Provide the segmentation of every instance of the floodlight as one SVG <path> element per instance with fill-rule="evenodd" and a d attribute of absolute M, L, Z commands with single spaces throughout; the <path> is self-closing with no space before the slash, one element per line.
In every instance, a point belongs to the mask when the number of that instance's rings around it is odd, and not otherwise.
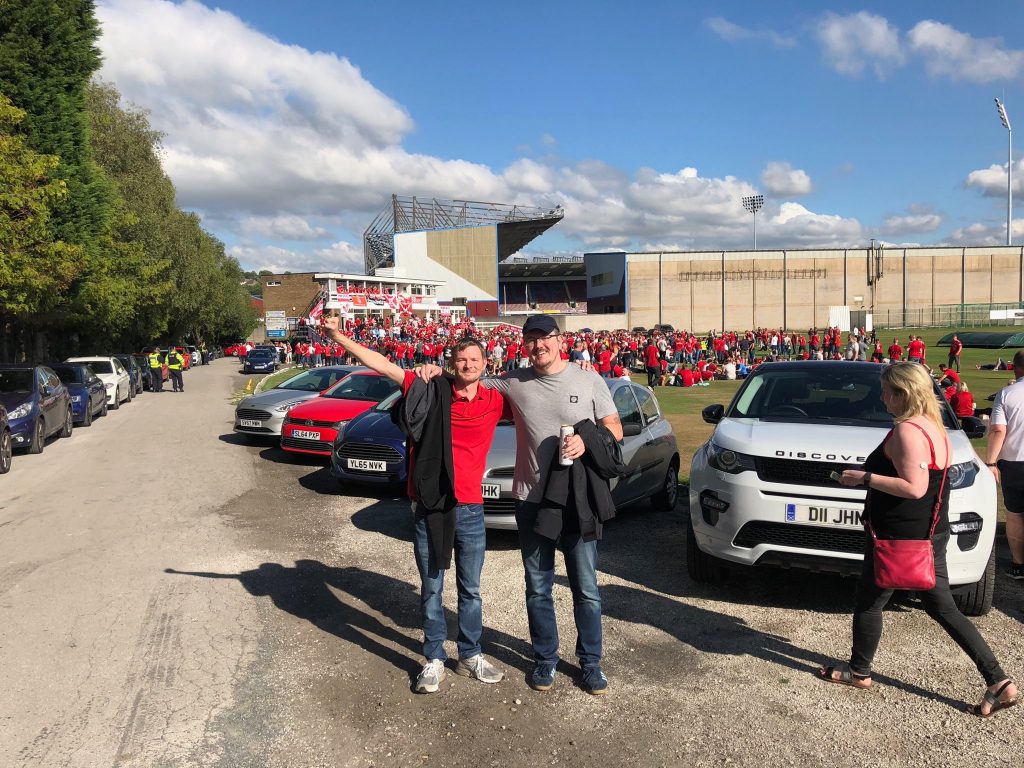
<path fill-rule="evenodd" d="M 1004 105 L 998 97 L 995 101 L 997 108 L 1003 127 L 1007 129 L 1008 135 L 1008 158 L 1007 181 L 1007 246 L 1012 245 L 1012 126 Z"/>
<path fill-rule="evenodd" d="M 763 207 L 764 201 L 763 195 L 759 195 L 746 196 L 741 198 L 741 202 L 743 206 L 748 212 L 752 213 L 754 218 L 753 223 L 753 247 L 756 251 L 756 214 Z"/>

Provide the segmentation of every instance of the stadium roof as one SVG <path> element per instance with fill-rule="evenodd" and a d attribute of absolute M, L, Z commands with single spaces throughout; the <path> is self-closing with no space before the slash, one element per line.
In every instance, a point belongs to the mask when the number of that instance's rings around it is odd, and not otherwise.
<path fill-rule="evenodd" d="M 520 259 L 511 259 L 498 263 L 499 279 L 550 278 L 584 278 L 586 274 L 586 268 L 582 257 L 557 257 L 550 261 L 544 261 Z"/>
<path fill-rule="evenodd" d="M 497 225 L 498 233 L 498 260 L 501 261 L 516 252 L 563 218 L 565 212 L 560 205 L 547 208 L 507 204 L 392 195 L 391 203 L 374 219 L 364 233 L 364 265 L 367 274 L 373 274 L 374 269 L 394 266 L 394 233 Z"/>

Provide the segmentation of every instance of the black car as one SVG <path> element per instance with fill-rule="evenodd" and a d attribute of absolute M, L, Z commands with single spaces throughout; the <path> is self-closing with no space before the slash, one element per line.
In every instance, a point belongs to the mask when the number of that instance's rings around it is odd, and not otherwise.
<path fill-rule="evenodd" d="M 135 361 L 140 370 L 142 385 L 142 391 L 153 391 L 152 376 L 152 372 L 149 364 L 149 360 L 147 355 L 137 353 L 133 353 L 131 356 Z"/>
<path fill-rule="evenodd" d="M 117 358 L 122 364 L 129 374 L 131 386 L 130 400 L 143 391 L 144 382 L 143 379 L 142 367 L 133 354 L 123 353 L 116 353 L 109 356 Z"/>
<path fill-rule="evenodd" d="M 12 464 L 13 448 L 13 444 L 7 416 L 7 412 L 4 406 L 0 403 L 0 474 L 5 474 L 9 472 Z"/>

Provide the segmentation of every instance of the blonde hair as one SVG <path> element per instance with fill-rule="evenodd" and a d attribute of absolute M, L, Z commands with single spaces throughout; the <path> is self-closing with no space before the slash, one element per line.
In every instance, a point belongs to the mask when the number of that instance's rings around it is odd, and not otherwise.
<path fill-rule="evenodd" d="M 897 410 L 893 412 L 894 420 L 898 423 L 916 416 L 923 416 L 934 422 L 940 429 L 944 428 L 939 405 L 934 390 L 934 382 L 923 365 L 909 362 L 897 362 L 886 367 L 881 374 L 881 382 L 888 386 L 897 397 L 897 401 L 893 405 Z"/>

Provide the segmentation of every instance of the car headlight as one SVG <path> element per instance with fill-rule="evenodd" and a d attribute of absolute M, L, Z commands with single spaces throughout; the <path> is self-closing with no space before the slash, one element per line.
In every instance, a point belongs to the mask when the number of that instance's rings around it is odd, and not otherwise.
<path fill-rule="evenodd" d="M 706 454 L 709 465 L 714 468 L 729 473 L 736 474 L 746 471 L 754 471 L 756 468 L 753 456 L 717 446 L 714 442 L 710 441 L 706 444 Z"/>
<path fill-rule="evenodd" d="M 278 412 L 286 412 L 293 407 L 305 401 L 303 400 L 297 400 L 280 404 L 273 409 Z"/>
<path fill-rule="evenodd" d="M 947 480 L 951 489 L 957 489 L 969 487 L 973 484 L 978 473 L 977 465 L 972 461 L 960 463 L 951 465 L 948 471 Z"/>
<path fill-rule="evenodd" d="M 9 412 L 8 417 L 12 419 L 20 418 L 28 415 L 31 410 L 31 402 L 26 402 Z"/>
<path fill-rule="evenodd" d="M 72 402 L 77 403 L 81 402 L 83 398 L 81 397 L 83 396 L 72 396 L 71 399 Z"/>
<path fill-rule="evenodd" d="M 332 427 L 340 433 L 347 424 L 349 420 L 343 420 L 332 423 Z"/>

